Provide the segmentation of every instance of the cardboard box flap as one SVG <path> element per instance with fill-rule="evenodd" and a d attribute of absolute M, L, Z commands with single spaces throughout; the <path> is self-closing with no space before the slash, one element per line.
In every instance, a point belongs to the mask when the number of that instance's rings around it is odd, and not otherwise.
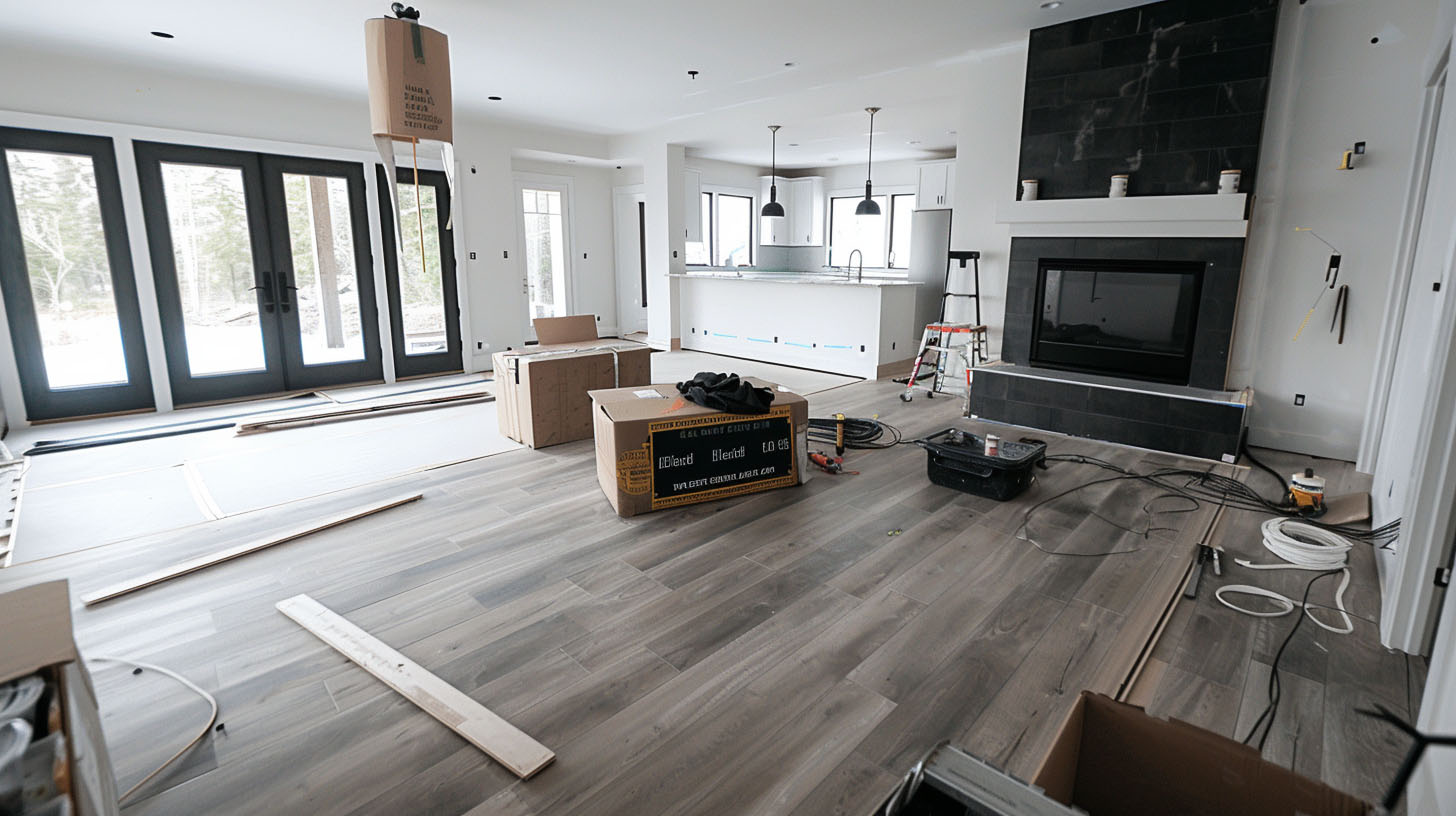
<path fill-rule="evenodd" d="M 551 318 L 533 318 L 533 326 L 540 345 L 556 345 L 598 340 L 595 315 L 590 314 Z"/>
<path fill-rule="evenodd" d="M 1262 759 L 1254 748 L 1186 723 L 1150 717 L 1140 708 L 1084 691 L 1034 781 L 1054 799 L 1083 809 L 1093 816 L 1179 813 L 1194 816 L 1235 813 L 1253 816 L 1286 816 L 1297 813 L 1312 816 L 1362 816 L 1370 811 L 1367 803 Z"/>
<path fill-rule="evenodd" d="M 30 674 L 43 667 L 76 660 L 77 656 L 72 633 L 71 606 L 68 582 L 62 580 L 35 584 L 0 594 L 0 619 L 5 625 L 4 648 L 0 650 L 0 683 Z"/>
<path fill-rule="evenodd" d="M 505 358 L 528 358 L 538 357 L 545 358 L 550 355 L 604 353 L 609 351 L 626 352 L 653 352 L 652 347 L 630 341 L 607 338 L 556 344 L 535 344 L 496 353 Z"/>

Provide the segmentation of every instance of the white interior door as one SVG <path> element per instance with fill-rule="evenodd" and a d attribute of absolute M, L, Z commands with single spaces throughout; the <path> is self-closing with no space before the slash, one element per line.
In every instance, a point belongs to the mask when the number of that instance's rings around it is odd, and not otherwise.
<path fill-rule="evenodd" d="M 639 184 L 614 189 L 614 214 L 616 257 L 616 277 L 619 323 L 619 331 L 624 334 L 634 331 L 646 331 L 648 325 L 645 238 L 645 194 Z"/>
<path fill-rule="evenodd" d="M 1450 338 L 1445 327 L 1451 322 L 1451 293 L 1456 255 L 1450 226 L 1456 218 L 1456 106 L 1448 96 L 1440 104 L 1430 170 L 1402 322 L 1372 492 L 1375 525 L 1403 517 L 1401 536 L 1386 564 L 1382 596 L 1382 641 L 1388 646 L 1414 652 L 1426 651 L 1443 592 L 1431 582 L 1436 566 L 1444 566 L 1450 544 L 1438 531 L 1441 511 L 1423 504 L 1432 474 L 1427 472 L 1427 450 L 1444 440 L 1430 436 L 1439 417 L 1433 415 L 1444 386 L 1441 375 Z"/>
<path fill-rule="evenodd" d="M 519 247 L 524 288 L 527 300 L 527 336 L 534 339 L 534 329 L 530 324 L 535 318 L 568 316 L 573 313 L 575 288 L 572 274 L 571 223 L 571 186 L 569 181 L 556 181 L 545 177 L 524 175 L 517 176 L 515 201 L 518 209 Z"/>

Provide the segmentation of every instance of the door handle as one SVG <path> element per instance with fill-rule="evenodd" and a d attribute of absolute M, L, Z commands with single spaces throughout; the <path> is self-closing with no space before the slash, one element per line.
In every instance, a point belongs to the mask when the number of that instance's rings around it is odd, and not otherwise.
<path fill-rule="evenodd" d="M 263 291 L 263 311 L 270 314 L 274 312 L 275 308 L 275 295 L 271 283 L 271 273 L 265 271 L 261 273 L 264 283 L 261 285 L 250 287 L 248 291 Z"/>
<path fill-rule="evenodd" d="M 290 313 L 292 306 L 292 298 L 288 293 L 291 291 L 297 292 L 297 287 L 290 284 L 284 283 L 285 278 L 283 273 L 278 273 L 277 277 L 279 292 L 280 311 L 284 313 Z"/>

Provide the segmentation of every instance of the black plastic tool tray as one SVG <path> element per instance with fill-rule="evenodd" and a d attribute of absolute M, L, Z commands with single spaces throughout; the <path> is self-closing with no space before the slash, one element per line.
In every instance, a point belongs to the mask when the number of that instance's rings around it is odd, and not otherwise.
<path fill-rule="evenodd" d="M 986 456 L 984 438 L 952 427 L 916 441 L 927 453 L 927 474 L 932 483 L 1004 502 L 1024 492 L 1034 480 L 1034 468 L 1045 456 L 1046 444 L 1000 441 L 997 456 Z"/>

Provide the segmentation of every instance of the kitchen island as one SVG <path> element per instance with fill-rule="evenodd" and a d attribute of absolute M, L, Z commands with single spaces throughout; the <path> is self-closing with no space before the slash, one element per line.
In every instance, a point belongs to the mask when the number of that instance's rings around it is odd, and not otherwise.
<path fill-rule="evenodd" d="M 847 277 L 842 273 L 723 271 L 679 273 L 680 333 L 682 348 L 870 379 L 908 373 L 924 325 L 938 313 L 938 292 L 927 292 L 919 282 L 889 277 Z"/>

